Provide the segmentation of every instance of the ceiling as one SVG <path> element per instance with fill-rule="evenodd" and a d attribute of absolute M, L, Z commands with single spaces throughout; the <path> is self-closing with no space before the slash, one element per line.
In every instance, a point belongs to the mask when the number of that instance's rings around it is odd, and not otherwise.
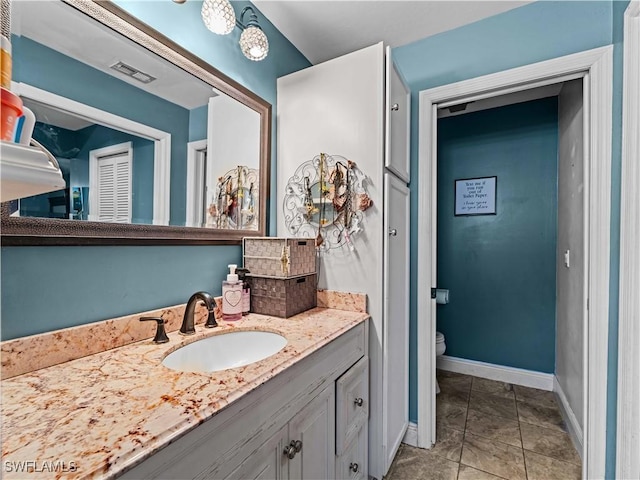
<path fill-rule="evenodd" d="M 12 33 L 30 38 L 35 41 L 154 95 L 187 109 L 192 109 L 207 104 L 209 97 L 216 96 L 211 86 L 184 71 L 158 56 L 150 53 L 145 49 L 124 37 L 117 34 L 78 11 L 60 2 L 50 1 L 14 1 L 12 7 Z M 155 77 L 155 81 L 145 84 L 113 70 L 111 66 L 119 61 L 123 62 Z M 55 25 L 57 28 L 43 28 L 43 25 Z"/>
<path fill-rule="evenodd" d="M 469 0 L 465 1 L 389 0 L 383 1 L 361 0 L 253 0 L 254 5 L 314 64 L 384 41 L 386 45 L 397 47 L 525 5 L 532 1 L 501 0 L 497 1 Z"/>

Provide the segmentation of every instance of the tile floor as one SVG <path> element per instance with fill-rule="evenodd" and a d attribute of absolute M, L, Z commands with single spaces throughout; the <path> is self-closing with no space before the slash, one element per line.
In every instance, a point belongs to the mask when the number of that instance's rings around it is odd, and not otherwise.
<path fill-rule="evenodd" d="M 526 480 L 562 480 L 581 479 L 581 460 L 568 435 L 553 393 L 531 388 L 517 386 L 480 378 L 438 370 L 437 375 L 441 391 L 436 401 L 437 442 L 431 450 L 418 449 L 405 444 L 401 445 L 385 480 L 480 480 L 503 479 Z"/>

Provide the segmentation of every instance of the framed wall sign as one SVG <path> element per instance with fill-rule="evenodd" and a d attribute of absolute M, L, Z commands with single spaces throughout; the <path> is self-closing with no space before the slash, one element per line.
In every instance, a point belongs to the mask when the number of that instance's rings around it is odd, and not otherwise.
<path fill-rule="evenodd" d="M 455 216 L 484 215 L 496 215 L 497 185 L 497 176 L 455 180 L 455 203 L 454 212 Z"/>

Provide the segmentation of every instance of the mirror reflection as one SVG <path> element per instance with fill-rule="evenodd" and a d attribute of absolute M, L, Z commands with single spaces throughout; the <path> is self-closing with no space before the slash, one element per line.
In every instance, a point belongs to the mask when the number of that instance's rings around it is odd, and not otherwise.
<path fill-rule="evenodd" d="M 63 218 L 71 220 L 199 227 L 222 229 L 259 230 L 260 122 L 259 113 L 62 2 L 12 2 L 12 38 L 15 90 L 36 116 L 35 138 L 59 160 L 67 186 L 65 190 L 21 199 L 17 215 L 24 217 Z"/>

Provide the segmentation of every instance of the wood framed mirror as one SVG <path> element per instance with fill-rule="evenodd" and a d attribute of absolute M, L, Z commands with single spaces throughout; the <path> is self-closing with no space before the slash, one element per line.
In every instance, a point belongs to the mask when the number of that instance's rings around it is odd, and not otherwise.
<path fill-rule="evenodd" d="M 268 102 L 109 1 L 64 0 L 49 2 L 13 2 L 11 15 L 14 70 L 13 88 L 36 115 L 34 137 L 59 160 L 67 185 L 65 190 L 2 204 L 1 219 L 2 245 L 66 245 L 239 244 L 244 236 L 265 236 L 269 194 L 272 107 Z M 123 174 L 112 185 L 109 167 Z M 114 192 L 114 198 L 126 199 L 114 207 L 111 198 L 102 191 Z M 46 18 L 47 29 L 38 28 L 38 20 Z M 72 77 L 81 79 L 81 85 L 71 85 Z M 117 196 L 121 184 L 127 193 Z M 101 58 L 88 58 L 88 51 Z"/>

